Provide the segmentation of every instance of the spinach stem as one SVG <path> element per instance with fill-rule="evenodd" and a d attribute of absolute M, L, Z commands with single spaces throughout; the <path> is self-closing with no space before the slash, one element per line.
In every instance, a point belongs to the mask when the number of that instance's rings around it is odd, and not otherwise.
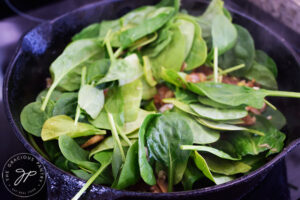
<path fill-rule="evenodd" d="M 86 74 L 87 68 L 85 67 L 82 68 L 81 79 L 81 87 L 85 85 L 86 79 Z M 74 125 L 77 126 L 79 118 L 81 113 L 81 109 L 78 103 L 76 110 Z"/>
<path fill-rule="evenodd" d="M 115 53 L 114 52 L 114 57 L 117 58 L 120 56 L 123 51 L 123 49 L 121 46 L 120 49 L 119 47 Z"/>
<path fill-rule="evenodd" d="M 95 180 L 103 171 L 109 164 L 108 162 L 107 164 L 101 165 L 101 166 L 95 173 L 85 184 L 80 190 L 72 199 L 73 200 L 78 200 L 81 196 L 88 188 Z"/>
<path fill-rule="evenodd" d="M 118 135 L 118 134 L 115 124 L 113 117 L 111 113 L 107 112 L 109 121 L 111 128 L 112 135 L 114 139 L 115 142 L 117 142 L 118 147 L 120 151 L 122 158 L 123 163 L 125 160 L 125 154 L 121 144 L 120 139 Z"/>
<path fill-rule="evenodd" d="M 130 51 L 135 51 L 133 50 L 140 48 L 138 47 L 142 47 L 146 45 L 151 43 L 158 38 L 158 34 L 155 32 L 151 38 L 144 40 L 146 39 L 141 39 L 140 41 L 142 42 L 137 41 L 130 49 Z"/>
<path fill-rule="evenodd" d="M 42 105 L 41 110 L 44 111 L 45 111 L 46 108 L 51 95 L 55 88 L 57 84 L 58 83 L 54 82 L 49 89 L 45 98 Z"/>
<path fill-rule="evenodd" d="M 280 97 L 285 97 L 296 98 L 300 98 L 300 93 L 294 92 L 281 91 L 265 90 L 267 95 L 267 96 Z"/>
<path fill-rule="evenodd" d="M 37 144 L 35 140 L 31 134 L 28 134 L 28 138 L 30 143 L 31 143 L 38 153 L 42 154 L 40 155 L 42 156 L 48 160 L 49 162 L 50 160 L 50 158 L 46 155 L 47 154 L 42 151 L 42 150 Z"/>
<path fill-rule="evenodd" d="M 107 48 L 107 49 L 111 62 L 115 62 L 116 60 L 116 58 L 113 52 L 110 42 L 111 30 L 109 30 L 108 33 L 107 33 L 104 41 Z"/>
<path fill-rule="evenodd" d="M 237 65 L 233 67 L 232 67 L 221 72 L 221 75 L 224 75 L 230 73 L 234 71 L 236 71 L 240 69 L 245 67 L 245 64 L 239 64 L 241 65 Z"/>
<path fill-rule="evenodd" d="M 217 83 L 218 83 L 218 49 L 216 46 L 214 49 L 214 82 Z"/>
<path fill-rule="evenodd" d="M 168 192 L 172 192 L 173 190 L 173 178 L 174 174 L 173 169 L 173 164 L 170 156 L 170 165 L 168 171 Z M 170 153 L 170 148 L 169 150 L 169 155 Z"/>
<path fill-rule="evenodd" d="M 132 144 L 132 143 L 124 133 L 119 127 L 120 126 L 116 125 L 117 130 L 119 134 L 120 136 L 121 134 L 121 136 L 128 144 L 130 147 Z"/>
<path fill-rule="evenodd" d="M 264 102 L 270 107 L 274 110 L 278 110 L 277 109 L 275 106 L 265 99 L 264 98 Z"/>

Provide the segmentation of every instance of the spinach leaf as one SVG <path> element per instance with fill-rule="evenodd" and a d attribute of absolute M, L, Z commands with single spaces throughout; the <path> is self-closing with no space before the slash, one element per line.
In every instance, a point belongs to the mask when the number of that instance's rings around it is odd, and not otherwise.
<path fill-rule="evenodd" d="M 156 87 L 152 87 L 149 85 L 144 77 L 141 78 L 143 90 L 142 91 L 142 99 L 145 100 L 149 100 L 153 98 L 157 93 L 157 91 Z"/>
<path fill-rule="evenodd" d="M 223 109 L 207 107 L 200 104 L 190 104 L 190 106 L 194 112 L 198 114 L 201 117 L 216 121 L 221 120 L 229 120 L 240 119 L 248 115 L 248 113 L 244 108 L 238 109 L 240 108 Z"/>
<path fill-rule="evenodd" d="M 80 40 L 84 39 L 88 39 L 97 38 L 99 34 L 100 29 L 100 25 L 99 23 L 96 23 L 92 24 L 86 27 L 78 33 L 72 37 L 72 41 Z"/>
<path fill-rule="evenodd" d="M 279 130 L 280 130 L 285 126 L 287 122 L 285 117 L 279 110 L 275 110 L 270 107 L 267 107 L 265 111 L 262 113 L 262 117 L 263 116 L 270 121 L 273 126 Z"/>
<path fill-rule="evenodd" d="M 177 12 L 179 11 L 181 2 L 180 0 L 161 0 L 160 3 L 157 4 L 156 7 L 168 7 L 166 6 L 174 7 Z"/>
<path fill-rule="evenodd" d="M 87 189 L 99 176 L 107 167 L 111 162 L 111 152 L 102 152 L 96 155 L 95 154 L 95 159 L 101 163 L 101 165 L 100 167 L 95 173 L 87 182 L 81 189 L 72 199 L 74 200 L 78 200 L 80 197 Z"/>
<path fill-rule="evenodd" d="M 89 152 L 84 150 L 70 137 L 66 135 L 60 135 L 58 141 L 60 150 L 66 159 L 78 165 L 83 168 L 88 170 L 92 172 L 96 172 L 99 166 L 98 164 L 90 161 L 89 160 L 88 158 Z"/>
<path fill-rule="evenodd" d="M 198 151 L 207 152 L 212 154 L 220 158 L 230 160 L 239 160 L 242 158 L 235 158 L 228 154 L 222 151 L 212 147 L 206 146 L 200 146 L 186 145 L 182 145 L 180 148 L 183 150 L 189 150 Z"/>
<path fill-rule="evenodd" d="M 61 91 L 55 90 L 54 90 L 51 95 L 49 99 L 55 102 L 57 102 L 60 97 L 63 93 Z M 47 94 L 48 90 L 49 89 L 46 89 L 44 90 L 38 94 L 37 98 L 36 96 L 36 101 L 38 101 L 43 102 L 43 101 Z"/>
<path fill-rule="evenodd" d="M 43 125 L 47 119 L 48 119 L 53 116 L 52 115 L 54 104 L 55 103 L 51 100 L 50 100 L 47 106 L 45 111 L 42 111 L 41 108 L 42 103 L 39 101 L 31 103 L 25 106 L 22 111 L 20 117 L 21 123 L 23 128 L 29 133 L 38 137 L 40 138 Z"/>
<path fill-rule="evenodd" d="M 208 144 L 216 142 L 220 137 L 220 133 L 212 129 L 207 128 L 198 123 L 193 118 L 186 114 L 182 111 L 178 110 L 174 110 L 185 116 L 185 119 L 188 124 L 189 124 L 191 129 L 193 133 L 193 143 L 196 144 Z"/>
<path fill-rule="evenodd" d="M 214 178 L 214 182 L 218 185 L 228 182 L 234 179 L 234 176 L 229 176 L 213 173 L 212 174 Z"/>
<path fill-rule="evenodd" d="M 80 107 L 81 108 L 86 111 L 89 116 L 90 116 L 94 119 L 96 118 L 102 109 L 104 105 L 104 95 L 103 90 L 99 90 L 96 88 L 90 85 L 84 85 L 80 88 L 78 96 L 78 103 Z"/>
<path fill-rule="evenodd" d="M 264 103 L 264 99 L 267 94 L 262 90 L 256 90 L 252 88 L 241 86 L 232 85 L 220 83 L 204 82 L 202 83 L 188 83 L 188 89 L 200 95 L 205 96 L 216 102 L 227 105 L 232 106 L 248 105 L 259 109 L 263 107 Z"/>
<path fill-rule="evenodd" d="M 173 16 L 174 14 L 174 8 L 166 7 L 162 7 L 164 8 L 159 8 L 154 11 L 150 14 L 149 13 L 148 18 L 143 21 L 138 25 L 132 28 L 130 28 L 122 32 L 119 36 L 119 38 L 122 48 L 126 48 L 139 39 L 147 35 L 156 31 L 169 21 Z"/>
<path fill-rule="evenodd" d="M 212 23 L 215 16 L 224 14 L 223 13 L 223 5 L 224 5 L 223 1 L 219 0 L 212 0 L 207 8 L 203 14 L 197 18 L 197 21 L 202 29 L 202 31 L 203 37 L 207 39 L 211 37 L 211 35 Z"/>
<path fill-rule="evenodd" d="M 101 135 L 106 133 L 105 131 L 101 130 L 98 129 L 89 124 L 83 123 L 78 123 L 76 127 L 76 125 L 74 125 L 74 120 L 71 118 L 67 116 L 63 115 L 58 115 L 60 116 L 55 116 L 49 119 L 44 123 L 41 134 L 42 140 L 45 141 L 56 139 L 60 136 L 63 135 L 68 135 L 68 136 L 73 138 L 92 135 L 100 134 Z"/>
<path fill-rule="evenodd" d="M 144 74 L 145 80 L 148 82 L 146 83 L 150 85 L 148 86 L 154 87 L 157 83 L 154 79 L 152 72 L 152 68 L 151 63 L 148 57 L 147 56 L 143 56 L 143 60 L 144 66 L 143 64 Z"/>
<path fill-rule="evenodd" d="M 90 84 L 94 81 L 97 82 L 106 75 L 109 69 L 110 65 L 110 60 L 108 59 L 99 59 L 92 63 L 87 69 L 87 75 L 86 80 L 88 84 Z"/>
<path fill-rule="evenodd" d="M 163 67 L 167 69 L 172 69 L 175 71 L 180 71 L 180 70 L 185 58 L 185 48 L 181 48 L 185 46 L 185 40 L 183 35 L 178 27 L 179 26 L 176 26 L 169 29 L 173 32 L 173 37 L 171 43 L 157 56 L 153 58 L 150 58 L 151 63 L 153 68 L 152 69 L 155 79 L 159 79 L 161 75 L 162 66 Z"/>
<path fill-rule="evenodd" d="M 244 76 L 246 72 L 250 70 L 253 64 L 255 56 L 255 48 L 253 39 L 251 35 L 248 31 L 248 30 L 238 25 L 235 25 L 238 35 L 237 41 L 234 47 L 229 51 L 219 58 L 220 68 L 225 69 L 241 64 L 245 64 L 245 67 L 234 72 L 232 72 L 233 75 L 238 76 Z"/>
<path fill-rule="evenodd" d="M 107 113 L 105 109 L 102 109 L 98 116 L 94 119 L 89 118 L 89 123 L 90 123 L 97 128 L 101 129 L 110 130 L 111 128 L 109 124 Z M 123 117 L 123 114 L 122 115 Z"/>
<path fill-rule="evenodd" d="M 212 36 L 213 46 L 214 48 L 218 48 L 218 55 L 221 55 L 232 48 L 235 44 L 237 40 L 238 36 L 237 31 L 233 24 L 228 20 L 224 14 L 220 14 L 222 15 L 216 15 L 213 20 L 212 23 L 212 27 L 211 32 L 212 30 Z"/>
<path fill-rule="evenodd" d="M 104 170 L 102 174 L 95 179 L 93 183 L 96 184 L 111 184 L 113 182 L 112 177 L 108 176 L 106 173 L 110 172 L 108 170 Z M 76 176 L 84 180 L 88 181 L 93 175 L 94 174 L 91 174 L 83 170 L 79 169 L 80 170 L 71 170 L 72 173 Z"/>
<path fill-rule="evenodd" d="M 118 20 L 105 20 L 100 23 L 100 26 L 99 39 L 102 40 L 104 39 L 109 31 L 112 31 L 114 33 L 118 31 L 119 29 L 120 31 L 121 25 L 120 20 L 116 19 Z"/>
<path fill-rule="evenodd" d="M 195 29 L 196 29 L 193 23 L 190 21 L 183 18 L 178 18 L 175 23 L 177 23 L 180 25 L 178 26 L 181 32 L 184 37 L 185 41 L 185 49 L 184 58 L 185 60 L 188 56 L 191 50 L 193 44 L 195 33 Z"/>
<path fill-rule="evenodd" d="M 53 112 L 53 116 L 61 115 L 65 115 L 69 116 L 74 117 L 75 115 L 78 99 L 78 93 L 63 93 L 57 101 L 54 107 Z"/>
<path fill-rule="evenodd" d="M 198 100 L 201 104 L 215 108 L 225 109 L 232 108 L 232 107 L 227 105 L 216 102 L 206 97 L 198 96 Z"/>
<path fill-rule="evenodd" d="M 200 179 L 204 177 L 203 173 L 199 170 L 197 168 L 194 164 L 192 160 L 190 159 L 189 158 L 188 164 L 183 176 L 182 183 L 184 190 L 192 190 L 193 188 L 194 183 Z"/>
<path fill-rule="evenodd" d="M 110 137 L 107 137 L 100 143 L 90 151 L 90 153 L 89 157 L 90 157 L 98 153 L 98 152 L 107 151 L 105 150 L 110 150 L 114 149 L 114 141 L 112 136 L 108 136 Z M 122 139 L 120 139 L 121 144 L 123 147 L 127 147 L 130 145 L 127 142 Z M 137 140 L 135 139 L 134 139 L 129 140 L 133 143 Z"/>
<path fill-rule="evenodd" d="M 195 164 L 199 170 L 201 170 L 204 175 L 209 179 L 214 182 L 215 182 L 214 178 L 205 160 L 197 151 L 193 151 L 192 155 L 191 153 L 191 158 L 193 159 Z"/>
<path fill-rule="evenodd" d="M 154 175 L 153 170 L 147 159 L 146 146 L 145 135 L 148 130 L 149 126 L 151 126 L 154 120 L 160 116 L 160 114 L 151 114 L 146 117 L 139 131 L 139 135 L 138 146 L 139 144 L 138 153 L 138 160 L 139 164 L 140 174 L 143 180 L 149 185 L 155 185 L 156 183 L 156 179 Z"/>
<path fill-rule="evenodd" d="M 209 128 L 217 130 L 230 131 L 244 131 L 258 135 L 263 136 L 264 136 L 264 133 L 258 130 L 250 129 L 243 127 L 238 126 L 230 124 L 222 123 L 224 122 L 219 122 L 211 121 L 199 118 L 196 118 L 197 122 L 198 122 L 204 126 L 208 127 Z"/>
<path fill-rule="evenodd" d="M 186 167 L 190 151 L 184 151 L 180 150 L 179 146 L 184 144 L 187 145 L 193 143 L 193 133 L 188 123 L 184 119 L 182 115 L 172 112 L 174 113 L 165 113 L 158 117 L 154 119 L 152 126 L 150 126 L 147 132 L 146 137 L 148 149 L 155 160 L 161 163 L 168 168 L 168 191 L 172 191 L 173 185 L 178 183 L 181 180 Z"/>
<path fill-rule="evenodd" d="M 259 64 L 263 65 L 269 69 L 273 74 L 276 78 L 278 74 L 278 72 L 276 64 L 272 58 L 270 57 L 264 52 L 260 50 L 256 50 L 255 53 L 255 61 Z"/>
<path fill-rule="evenodd" d="M 127 58 L 117 60 L 111 63 L 111 65 L 108 72 L 104 78 L 100 79 L 101 80 L 97 82 L 97 86 L 98 85 L 102 83 L 118 80 L 119 81 L 119 85 L 122 86 L 131 82 L 137 79 L 142 76 L 143 72 L 143 70 L 140 64 L 138 56 L 135 54 L 130 54 L 132 55 L 125 57 Z"/>
<path fill-rule="evenodd" d="M 149 58 L 153 58 L 159 55 L 171 42 L 173 37 L 173 32 L 169 29 L 171 28 L 167 26 L 167 27 L 161 29 L 158 33 L 158 38 L 153 42 L 142 49 L 142 54 L 149 57 Z"/>
<path fill-rule="evenodd" d="M 153 114 L 155 112 L 149 112 L 142 109 L 139 109 L 138 111 L 138 115 L 135 121 L 125 123 L 123 127 L 123 131 L 125 134 L 129 134 L 139 129 L 141 126 L 144 120 L 149 114 Z"/>
<path fill-rule="evenodd" d="M 137 120 L 140 109 L 140 105 L 142 98 L 143 89 L 142 86 L 143 86 L 141 81 L 142 80 L 138 79 L 134 81 L 121 87 L 121 91 L 124 101 L 124 112 L 125 122 L 132 122 Z"/>
<path fill-rule="evenodd" d="M 197 95 L 193 93 L 188 91 L 188 90 L 181 89 L 177 87 L 175 91 L 175 95 L 177 100 L 183 102 L 187 104 L 196 103 L 198 102 L 197 97 Z"/>
<path fill-rule="evenodd" d="M 256 116 L 256 124 L 250 128 L 264 132 L 265 136 L 254 136 L 244 132 L 239 132 L 227 135 L 226 140 L 233 145 L 237 152 L 240 156 L 251 155 L 257 155 L 262 152 L 268 151 L 267 156 L 281 151 L 284 145 L 284 141 L 286 137 L 283 133 L 276 129 L 268 120 L 261 116 Z"/>
<path fill-rule="evenodd" d="M 92 57 L 104 51 L 102 51 L 102 50 L 95 41 L 91 40 L 78 40 L 68 45 L 62 54 L 52 63 L 50 67 L 50 71 L 52 75 L 53 81 L 53 83 L 50 88 L 44 101 L 41 110 L 45 110 L 46 107 L 48 102 L 51 95 L 54 90 L 65 77 L 73 70 L 80 66 L 86 61 Z M 79 82 L 80 84 L 80 80 L 79 78 Z"/>
<path fill-rule="evenodd" d="M 186 85 L 187 83 L 185 79 L 186 78 L 186 74 L 185 73 L 181 73 L 171 69 L 167 69 L 163 68 L 161 70 L 161 78 L 165 81 L 174 85 L 180 88 L 186 88 Z"/>
<path fill-rule="evenodd" d="M 251 168 L 252 167 L 240 161 L 235 161 L 222 159 L 214 155 L 202 154 L 202 155 L 206 162 L 210 170 L 213 172 L 230 176 L 231 175 L 233 175 L 241 173 L 245 173 L 249 171 L 250 171 Z"/>
<path fill-rule="evenodd" d="M 255 82 L 259 84 L 263 87 L 267 89 L 271 89 L 276 90 L 278 89 L 278 86 L 275 78 L 272 72 L 266 67 L 260 64 L 256 63 L 254 63 L 250 70 L 244 75 L 245 77 L 246 78 L 250 80 L 255 80 Z"/>
<path fill-rule="evenodd" d="M 195 21 L 190 19 L 193 23 L 195 27 L 195 33 L 193 43 L 190 51 L 189 54 L 186 59 L 187 68 L 185 69 L 186 71 L 194 69 L 202 65 L 205 61 L 207 57 L 207 47 L 206 43 L 202 37 L 201 28 Z"/>
<path fill-rule="evenodd" d="M 125 162 L 120 173 L 120 175 L 116 181 L 116 182 L 113 183 L 112 187 L 118 189 L 124 189 L 131 185 L 133 185 L 137 183 L 139 179 L 139 175 L 138 158 L 138 142 L 136 141 L 129 149 L 127 153 Z"/>
<path fill-rule="evenodd" d="M 122 23 L 123 27 L 129 25 L 137 25 L 142 23 L 151 13 L 155 11 L 156 8 L 153 6 L 145 6 L 138 8 L 131 11 L 122 17 L 120 20 Z"/>
<path fill-rule="evenodd" d="M 56 141 L 45 141 L 47 142 L 43 142 L 43 146 L 45 150 L 45 151 L 49 157 L 50 157 L 51 161 L 55 161 L 61 154 L 60 150 L 58 146 L 58 142 Z"/>

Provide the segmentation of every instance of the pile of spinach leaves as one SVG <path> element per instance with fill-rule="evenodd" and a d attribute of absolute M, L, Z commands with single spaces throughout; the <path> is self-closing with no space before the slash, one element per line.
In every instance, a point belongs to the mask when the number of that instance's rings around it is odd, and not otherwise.
<path fill-rule="evenodd" d="M 221 0 L 213 0 L 203 14 L 197 17 L 180 12 L 180 1 L 165 0 L 154 6 L 146 6 L 133 10 L 119 19 L 104 21 L 90 25 L 74 36 L 64 51 L 49 67 L 53 82 L 51 87 L 41 92 L 34 102 L 24 107 L 20 117 L 23 128 L 35 139 L 42 139 L 43 147 L 37 149 L 57 166 L 88 182 L 73 198 L 78 199 L 92 183 L 108 185 L 117 189 L 125 189 L 142 181 L 150 186 L 156 185 L 160 170 L 167 174 L 168 192 L 173 191 L 173 185 L 186 191 L 197 187 L 197 182 L 207 179 L 208 184 L 222 184 L 250 171 L 267 161 L 268 156 L 281 151 L 284 145 L 285 134 L 280 131 L 286 121 L 283 115 L 265 100 L 266 96 L 300 97 L 299 93 L 277 91 L 277 68 L 275 62 L 263 51 L 255 50 L 254 42 L 249 32 L 244 28 L 232 22 L 232 17 Z M 166 98 L 162 101 L 175 107 L 160 114 L 154 104 L 154 97 L 162 85 L 166 86 L 176 95 L 172 98 Z M 214 69 L 213 80 L 197 83 L 188 82 L 185 77 L 204 64 Z M 225 84 L 219 81 L 219 77 L 225 74 L 247 80 L 255 80 L 261 87 L 260 89 L 243 86 Z M 252 126 L 242 126 L 242 119 L 248 116 L 247 105 L 260 110 L 266 101 L 270 106 L 260 115 L 249 114 L 257 120 Z M 103 140 L 83 149 L 82 145 L 100 136 Z"/>

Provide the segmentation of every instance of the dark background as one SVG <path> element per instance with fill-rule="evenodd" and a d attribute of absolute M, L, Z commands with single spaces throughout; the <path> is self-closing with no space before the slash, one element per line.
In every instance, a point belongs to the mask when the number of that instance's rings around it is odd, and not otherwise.
<path fill-rule="evenodd" d="M 2 89 L 3 75 L 8 65 L 10 58 L 12 57 L 18 41 L 24 33 L 40 23 L 47 20 L 52 19 L 69 11 L 96 0 L 8 0 L 0 0 L 0 138 L 0 165 L 1 173 L 4 163 L 13 155 L 20 152 L 27 152 L 23 145 L 19 142 L 10 128 L 7 121 L 3 110 L 2 97 Z M 278 165 L 261 185 L 243 199 L 288 199 L 290 192 L 292 200 L 296 200 L 300 199 L 300 147 L 289 154 L 284 162 Z M 245 0 L 225 0 L 227 6 L 240 10 L 255 18 L 270 28 L 274 30 L 292 45 L 296 51 L 300 54 L 300 44 L 299 35 L 280 22 Z M 6 190 L 1 179 L 0 184 L 0 199 L 17 199 Z M 47 193 L 45 189 L 40 194 L 29 199 L 46 199 Z"/>

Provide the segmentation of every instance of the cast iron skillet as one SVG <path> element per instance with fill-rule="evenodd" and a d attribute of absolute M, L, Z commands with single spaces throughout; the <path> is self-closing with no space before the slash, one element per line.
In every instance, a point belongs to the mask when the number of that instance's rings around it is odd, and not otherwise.
<path fill-rule="evenodd" d="M 49 68 L 50 64 L 63 50 L 66 45 L 70 42 L 71 36 L 78 32 L 84 27 L 92 23 L 101 21 L 103 19 L 111 19 L 119 17 L 134 8 L 144 5 L 157 3 L 157 0 L 126 0 L 107 0 L 91 4 L 71 12 L 51 21 L 41 24 L 26 34 L 20 42 L 19 46 L 10 64 L 6 74 L 3 92 L 5 108 L 7 116 L 12 127 L 18 138 L 30 152 L 36 156 L 46 167 L 48 174 L 48 189 L 49 199 L 70 199 L 84 185 L 82 180 L 68 173 L 64 172 L 42 157 L 29 143 L 25 132 L 22 128 L 20 121 L 20 113 L 23 107 L 30 102 L 32 102 L 40 91 L 45 88 L 45 78 L 49 76 Z M 300 99 L 273 98 L 272 102 L 284 113 L 287 118 L 288 124 L 284 131 L 287 135 L 285 147 L 281 153 L 277 155 L 266 164 L 257 170 L 247 175 L 224 184 L 191 191 L 168 193 L 162 194 L 142 193 L 116 190 L 99 185 L 93 185 L 84 196 L 85 199 L 90 199 L 101 198 L 102 200 L 123 199 L 207 199 L 220 199 L 229 196 L 233 199 L 239 199 L 246 195 L 253 188 L 266 176 L 275 165 L 283 159 L 285 155 L 300 143 Z M 295 91 L 300 92 L 300 76 L 299 59 L 291 48 L 284 39 L 280 37 L 263 25 L 249 17 L 237 11 L 232 11 L 235 24 L 240 24 L 248 29 L 254 37 L 256 48 L 266 51 L 276 62 L 279 68 L 279 72 L 278 81 L 280 90 Z M 192 14 L 198 15 L 206 7 L 204 3 L 199 0 L 184 0 L 182 6 Z"/>

